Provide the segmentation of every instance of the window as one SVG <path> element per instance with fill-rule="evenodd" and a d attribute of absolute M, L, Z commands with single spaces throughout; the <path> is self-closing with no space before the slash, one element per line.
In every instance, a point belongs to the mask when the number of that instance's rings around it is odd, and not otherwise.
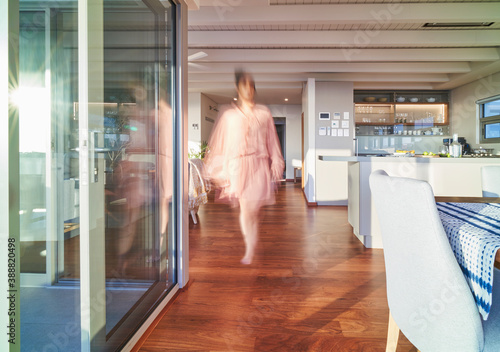
<path fill-rule="evenodd" d="M 477 103 L 479 110 L 480 138 L 481 143 L 500 143 L 500 96 L 495 96 L 489 98 L 477 101 Z"/>

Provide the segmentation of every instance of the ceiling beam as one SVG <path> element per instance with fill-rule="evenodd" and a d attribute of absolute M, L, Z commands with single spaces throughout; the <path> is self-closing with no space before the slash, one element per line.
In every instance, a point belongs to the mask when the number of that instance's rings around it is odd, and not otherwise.
<path fill-rule="evenodd" d="M 189 91 L 200 89 L 208 91 L 214 91 L 224 89 L 235 90 L 234 78 L 232 81 L 223 81 L 209 82 L 209 84 L 206 82 L 189 82 L 188 87 Z M 279 81 L 272 82 L 268 82 L 260 81 L 256 79 L 256 90 L 263 89 L 294 89 L 301 88 L 303 82 L 301 81 L 277 82 Z"/>
<path fill-rule="evenodd" d="M 301 81 L 306 82 L 308 78 L 314 78 L 318 81 L 391 81 L 397 82 L 401 81 L 422 82 L 447 82 L 449 79 L 447 74 L 419 73 L 412 74 L 390 73 L 301 73 L 275 74 L 252 72 L 256 82 L 263 83 L 274 83 L 279 82 L 284 83 Z M 234 73 L 216 73 L 212 74 L 189 74 L 189 83 L 199 83 L 224 82 L 234 84 Z"/>
<path fill-rule="evenodd" d="M 202 50 L 208 54 L 207 59 L 213 62 L 231 62 L 235 61 L 243 63 L 258 62 L 271 62 L 275 61 L 282 62 L 387 62 L 387 60 L 394 62 L 407 61 L 411 62 L 428 61 L 435 62 L 494 61 L 500 59 L 497 48 L 451 48 L 431 49 L 427 48 L 413 49 L 394 49 L 390 48 L 384 49 L 369 49 L 355 48 L 353 49 L 210 49 Z M 190 50 L 189 55 L 197 51 L 195 50 Z"/>
<path fill-rule="evenodd" d="M 476 22 L 494 22 L 500 20 L 500 3 L 496 2 L 480 3 L 399 3 L 365 4 L 309 5 L 298 5 L 290 6 L 282 5 L 268 6 L 264 8 L 260 6 L 251 7 L 241 6 L 220 6 L 221 1 L 213 1 L 211 6 L 201 6 L 199 11 L 190 11 L 188 15 L 189 25 L 204 26 L 231 25 L 236 26 L 246 24 L 260 25 L 265 24 L 303 24 L 307 23 L 326 24 L 344 24 L 364 22 L 384 23 L 395 22 L 417 23 L 422 22 L 461 22 L 465 21 Z M 236 5 L 245 1 L 231 1 Z"/>
<path fill-rule="evenodd" d="M 492 75 L 496 73 L 500 72 L 500 61 L 494 61 L 496 62 L 481 63 L 477 63 L 473 65 L 473 69 L 468 73 L 458 74 L 453 74 L 449 75 L 449 81 L 441 84 L 436 85 L 436 89 L 452 89 L 469 83 L 478 80 L 484 80 L 487 82 L 489 82 Z M 491 83 L 492 87 L 492 95 L 500 90 L 500 82 L 493 83 Z"/>
<path fill-rule="evenodd" d="M 312 72 L 320 73 L 325 72 L 366 72 L 389 73 L 466 73 L 471 71 L 469 62 L 413 62 L 409 63 L 401 62 L 355 62 L 351 63 L 339 62 L 334 63 L 316 62 L 312 63 L 306 62 L 270 62 L 268 63 L 251 63 L 245 64 L 245 69 L 250 72 L 269 73 L 282 73 L 284 74 Z M 232 64 L 215 62 L 196 62 L 190 63 L 188 69 L 190 74 L 209 74 L 232 73 L 242 64 L 236 63 Z"/>
<path fill-rule="evenodd" d="M 260 46 L 281 47 L 285 46 L 294 48 L 307 47 L 329 46 L 363 48 L 376 46 L 407 47 L 445 47 L 468 46 L 491 46 L 500 45 L 500 29 L 498 30 L 460 30 L 416 31 L 407 31 L 399 30 L 367 32 L 361 31 L 239 31 L 188 31 L 189 48 L 204 47 L 245 47 Z"/>
<path fill-rule="evenodd" d="M 428 83 L 424 82 L 370 82 L 364 81 L 366 82 L 354 82 L 353 87 L 359 90 L 363 89 L 364 90 L 429 90 L 436 89 L 433 84 Z"/>

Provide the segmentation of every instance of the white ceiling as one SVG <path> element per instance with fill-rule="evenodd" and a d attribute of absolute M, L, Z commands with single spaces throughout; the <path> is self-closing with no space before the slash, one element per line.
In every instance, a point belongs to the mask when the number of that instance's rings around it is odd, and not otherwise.
<path fill-rule="evenodd" d="M 378 0 L 191 0 L 188 18 L 188 36 L 189 56 L 203 51 L 208 56 L 189 62 L 189 92 L 203 92 L 218 103 L 228 103 L 235 94 L 234 83 L 234 68 L 242 67 L 254 74 L 259 102 L 266 104 L 285 104 L 284 99 L 289 98 L 288 104 L 301 104 L 302 87 L 309 77 L 320 81 L 353 81 L 355 89 L 451 89 L 500 71 L 500 1 L 409 0 L 405 1 Z M 490 27 L 442 28 L 433 29 L 423 27 L 424 23 L 456 23 L 495 22 Z"/>

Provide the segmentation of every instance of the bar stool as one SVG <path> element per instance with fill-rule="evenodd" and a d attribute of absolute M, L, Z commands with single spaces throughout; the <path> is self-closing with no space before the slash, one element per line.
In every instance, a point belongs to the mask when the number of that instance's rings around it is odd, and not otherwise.
<path fill-rule="evenodd" d="M 302 164 L 301 160 L 296 159 L 292 159 L 292 164 L 294 176 L 294 183 L 296 183 L 296 178 L 297 180 L 296 174 L 297 170 L 302 170 Z"/>

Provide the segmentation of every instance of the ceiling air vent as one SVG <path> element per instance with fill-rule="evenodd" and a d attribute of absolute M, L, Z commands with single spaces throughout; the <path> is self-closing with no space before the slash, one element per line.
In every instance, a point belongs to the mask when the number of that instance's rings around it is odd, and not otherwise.
<path fill-rule="evenodd" d="M 428 28 L 460 28 L 481 27 L 489 27 L 495 23 L 493 22 L 429 22 L 431 23 L 426 23 L 422 26 Z"/>

